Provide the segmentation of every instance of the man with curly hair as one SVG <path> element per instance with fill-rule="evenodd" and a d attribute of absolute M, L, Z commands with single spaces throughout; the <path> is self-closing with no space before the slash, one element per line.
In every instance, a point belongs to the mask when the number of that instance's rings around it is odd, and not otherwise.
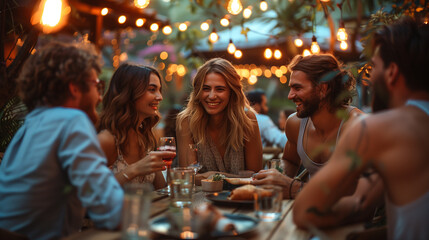
<path fill-rule="evenodd" d="M 26 60 L 18 80 L 19 95 L 30 111 L 23 125 L 14 136 L 5 153 L 0 169 L 0 228 L 23 234 L 32 239 L 57 239 L 80 230 L 86 209 L 88 215 L 94 222 L 97 227 L 113 229 L 119 225 L 124 195 L 123 191 L 106 164 L 105 156 L 99 144 L 93 123 L 97 121 L 98 116 L 95 107 L 101 101 L 100 82 L 97 76 L 101 69 L 99 56 L 89 44 L 77 45 L 58 43 L 49 43 Z"/>

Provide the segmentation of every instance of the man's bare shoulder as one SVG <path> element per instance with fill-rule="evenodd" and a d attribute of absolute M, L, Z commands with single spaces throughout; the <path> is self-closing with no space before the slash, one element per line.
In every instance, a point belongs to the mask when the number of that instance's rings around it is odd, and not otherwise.
<path fill-rule="evenodd" d="M 300 124 L 301 122 L 301 118 L 298 117 L 296 113 L 292 113 L 288 118 L 285 125 L 285 130 L 288 141 L 291 141 L 295 143 L 297 142 Z"/>

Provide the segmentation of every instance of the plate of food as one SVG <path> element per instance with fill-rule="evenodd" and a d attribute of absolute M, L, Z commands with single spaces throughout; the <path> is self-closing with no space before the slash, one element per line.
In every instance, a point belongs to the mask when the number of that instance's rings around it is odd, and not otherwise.
<path fill-rule="evenodd" d="M 257 219 L 241 214 L 222 214 L 212 205 L 208 204 L 204 204 L 193 210 L 184 210 L 180 212 L 171 213 L 171 212 L 164 216 L 156 218 L 150 222 L 150 229 L 153 234 L 176 239 L 207 239 L 223 237 L 239 236 L 250 235 L 252 231 L 256 228 L 258 221 Z"/>
<path fill-rule="evenodd" d="M 207 193 L 206 198 L 217 204 L 231 205 L 238 204 L 244 204 L 248 206 L 250 205 L 253 206 L 254 202 L 254 194 L 256 191 L 256 187 L 252 185 L 248 184 L 249 185 L 244 185 L 236 188 L 230 192 L 231 191 L 227 191 L 216 193 L 208 194 Z"/>

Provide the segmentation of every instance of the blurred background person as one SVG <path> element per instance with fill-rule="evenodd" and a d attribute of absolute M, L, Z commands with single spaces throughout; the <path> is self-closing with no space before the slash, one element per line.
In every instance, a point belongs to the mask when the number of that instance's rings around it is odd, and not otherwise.
<path fill-rule="evenodd" d="M 278 128 L 267 114 L 269 109 L 267 105 L 267 99 L 264 91 L 260 89 L 258 89 L 247 92 L 246 96 L 251 106 L 256 112 L 256 116 L 260 133 L 262 144 L 263 147 L 270 146 L 275 146 L 283 149 L 286 143 L 287 139 L 286 134 Z"/>
<path fill-rule="evenodd" d="M 201 172 L 206 172 L 200 177 L 207 177 L 216 172 L 220 172 L 230 176 L 239 176 L 240 171 L 247 170 L 257 173 L 262 167 L 262 146 L 255 114 L 248 103 L 244 93 L 240 77 L 231 63 L 225 59 L 215 58 L 208 61 L 198 69 L 193 81 L 193 88 L 186 108 L 178 116 L 177 120 L 178 154 L 180 166 L 185 166 L 198 161 L 203 165 Z M 196 145 L 197 151 L 189 151 L 191 146 Z"/>
<path fill-rule="evenodd" d="M 289 109 L 284 109 L 279 111 L 278 124 L 280 130 L 284 132 L 285 132 L 285 127 L 287 119 L 291 114 L 295 113 L 295 110 Z"/>
<path fill-rule="evenodd" d="M 161 171 L 165 169 L 165 165 L 161 158 L 176 155 L 172 152 L 156 151 L 157 140 L 153 132 L 153 128 L 160 118 L 158 111 L 158 107 L 163 98 L 161 93 L 162 87 L 161 77 L 157 70 L 151 67 L 145 66 L 139 66 L 125 63 L 118 68 L 113 75 L 106 93 L 103 99 L 103 107 L 98 128 L 99 132 L 98 137 L 101 145 L 107 157 L 108 165 L 114 173 L 119 183 L 132 182 L 140 183 L 145 182 L 152 183 L 156 190 L 165 187 L 166 183 Z"/>

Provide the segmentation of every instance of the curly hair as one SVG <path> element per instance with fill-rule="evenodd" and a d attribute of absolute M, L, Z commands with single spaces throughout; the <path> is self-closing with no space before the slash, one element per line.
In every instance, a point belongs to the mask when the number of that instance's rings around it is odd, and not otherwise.
<path fill-rule="evenodd" d="M 325 98 L 331 111 L 348 104 L 350 104 L 355 93 L 354 92 L 356 85 L 356 80 L 351 73 L 343 68 L 341 63 L 331 54 L 319 54 L 315 55 L 304 56 L 300 55 L 295 56 L 288 65 L 288 69 L 291 71 L 303 71 L 315 87 L 326 82 L 327 86 L 327 93 Z"/>
<path fill-rule="evenodd" d="M 101 59 L 95 48 L 92 44 L 78 44 L 54 42 L 50 42 L 30 56 L 25 63 L 19 76 L 17 79 L 18 93 L 20 97 L 30 111 L 39 106 L 61 106 L 71 95 L 69 91 L 69 83 L 74 83 L 84 92 L 89 91 L 89 86 L 86 79 L 90 77 L 91 71 L 94 68 L 98 74 L 101 70 Z"/>
<path fill-rule="evenodd" d="M 102 101 L 103 107 L 100 117 L 99 126 L 96 128 L 100 131 L 105 129 L 111 132 L 117 139 L 121 152 L 127 154 L 125 146 L 128 145 L 127 133 L 131 130 L 136 131 L 138 138 L 139 150 L 141 150 L 140 155 L 144 154 L 143 149 L 148 151 L 156 149 L 156 139 L 153 132 L 153 127 L 160 121 L 160 116 L 149 117 L 140 122 L 138 114 L 136 110 L 136 102 L 145 92 L 149 84 L 151 74 L 155 74 L 160 80 L 162 86 L 161 76 L 157 70 L 151 67 L 145 66 L 139 66 L 126 63 L 120 66 L 115 72 L 112 77 L 107 91 Z"/>
<path fill-rule="evenodd" d="M 227 85 L 231 90 L 230 98 L 226 110 L 225 118 L 223 122 L 224 125 L 219 129 L 220 133 L 220 141 L 223 146 L 231 146 L 235 151 L 244 145 L 243 139 L 248 141 L 253 131 L 253 123 L 244 110 L 252 111 L 248 101 L 244 95 L 241 79 L 236 70 L 230 62 L 221 58 L 215 58 L 208 61 L 198 69 L 193 81 L 193 89 L 190 95 L 187 106 L 183 111 L 178 114 L 177 121 L 177 125 L 179 129 L 183 121 L 188 120 L 194 142 L 198 144 L 206 144 L 207 138 L 207 133 L 206 129 L 209 121 L 210 116 L 205 110 L 200 100 L 205 79 L 209 73 L 216 73 L 221 75 L 224 79 Z"/>

